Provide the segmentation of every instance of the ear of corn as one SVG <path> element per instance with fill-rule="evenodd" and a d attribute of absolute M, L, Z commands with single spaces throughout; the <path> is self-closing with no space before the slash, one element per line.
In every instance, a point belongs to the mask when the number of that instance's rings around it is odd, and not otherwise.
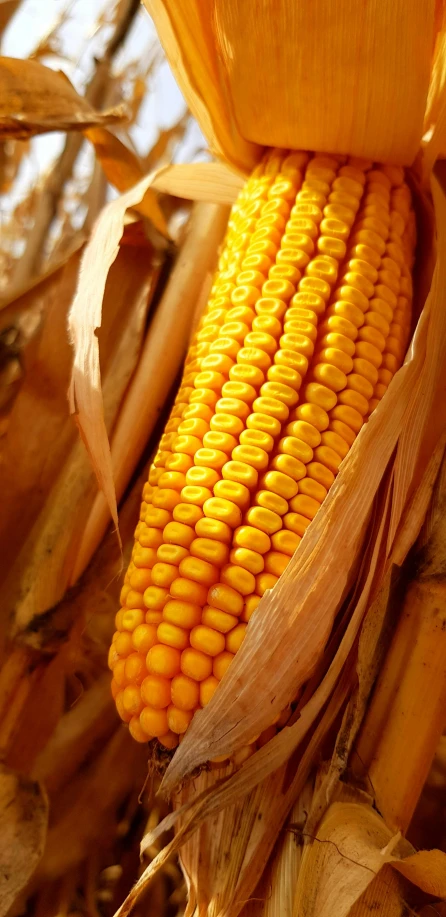
<path fill-rule="evenodd" d="M 226 239 L 207 307 L 187 356 L 182 382 L 146 483 L 132 558 L 125 579 L 110 656 L 117 710 L 138 742 L 156 737 L 166 748 L 175 748 L 196 710 L 208 703 L 244 638 L 249 621 L 265 591 L 274 587 L 318 510 L 361 427 L 384 394 L 405 355 L 410 330 L 415 224 L 410 192 L 402 170 L 351 158 L 272 150 L 252 173 L 231 213 Z"/>

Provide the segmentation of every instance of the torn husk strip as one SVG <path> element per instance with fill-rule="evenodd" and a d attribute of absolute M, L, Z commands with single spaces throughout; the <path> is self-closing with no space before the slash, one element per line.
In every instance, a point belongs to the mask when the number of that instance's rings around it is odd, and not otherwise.
<path fill-rule="evenodd" d="M 195 205 L 187 230 L 186 237 L 153 320 L 150 326 L 138 366 L 132 379 L 111 440 L 111 453 L 114 482 L 118 500 L 120 500 L 135 466 L 153 429 L 176 377 L 186 349 L 197 299 L 208 272 L 213 269 L 217 250 L 226 226 L 227 210 L 221 206 L 202 203 Z M 71 582 L 76 582 L 102 537 L 109 522 L 109 511 L 104 495 L 98 493 L 86 524 Z"/>
<path fill-rule="evenodd" d="M 414 559 L 418 569 L 416 577 L 409 585 L 394 637 L 383 667 L 357 744 L 356 771 L 362 773 L 373 790 L 376 804 L 389 826 L 406 832 L 444 729 L 446 698 L 446 567 L 445 534 L 446 475 L 444 462 L 433 501 L 438 521 L 424 550 Z"/>
<path fill-rule="evenodd" d="M 444 450 L 444 436 L 426 469 L 425 475 L 408 508 L 407 519 L 402 522 L 402 537 L 398 537 L 395 547 L 386 565 L 386 571 L 381 577 L 382 584 L 364 619 L 359 634 L 357 668 L 358 683 L 346 707 L 336 741 L 329 768 L 315 793 L 308 817 L 307 827 L 310 834 L 314 833 L 324 811 L 331 800 L 339 779 L 347 767 L 348 759 L 366 710 L 371 690 L 381 666 L 386 652 L 390 622 L 394 615 L 393 610 L 395 603 L 401 602 L 400 576 L 392 576 L 396 564 L 402 561 L 420 528 L 427 510 Z M 399 546 L 403 543 L 406 548 L 402 555 Z M 383 505 L 382 513 L 387 509 Z"/>
<path fill-rule="evenodd" d="M 443 433 L 435 414 L 435 394 L 446 356 L 446 311 L 443 304 L 443 291 L 446 280 L 446 263 L 442 253 L 446 240 L 446 199 L 435 177 L 433 185 L 438 231 L 438 258 L 430 292 L 419 321 L 405 364 L 395 376 L 384 398 L 360 433 L 343 463 L 339 474 L 320 510 L 307 530 L 302 543 L 273 590 L 263 597 L 247 630 L 246 637 L 218 690 L 208 705 L 195 716 L 168 770 L 164 784 L 168 792 L 196 767 L 213 757 L 231 753 L 265 728 L 296 695 L 299 688 L 309 677 L 329 634 L 335 614 L 349 584 L 350 570 L 361 548 L 364 525 L 383 475 L 395 449 L 397 461 L 400 450 L 399 439 L 403 433 L 403 468 L 414 468 L 419 458 L 420 447 L 418 429 L 413 448 L 407 428 L 408 419 L 417 414 L 426 417 L 423 430 L 430 429 L 436 439 Z M 393 526 L 399 524 L 406 503 L 411 494 L 412 475 L 400 475 L 397 495 L 392 494 L 391 513 Z"/>
<path fill-rule="evenodd" d="M 403 5 L 380 0 L 354 4 L 346 0 L 327 5 L 326 0 L 313 0 L 312 4 L 292 3 L 287 0 L 268 0 L 259 8 L 253 3 L 240 4 L 233 0 L 214 0 L 211 9 L 205 0 L 191 0 L 187 4 L 174 0 L 143 0 L 154 21 L 170 65 L 188 103 L 214 153 L 238 167 L 252 168 L 258 156 L 258 145 L 352 154 L 384 162 L 398 162 L 409 166 L 417 154 L 422 134 L 435 36 L 435 1 L 406 0 Z M 430 97 L 430 111 L 444 84 L 443 73 L 435 81 Z"/>
<path fill-rule="evenodd" d="M 242 917 L 292 917 L 295 887 L 300 866 L 303 848 L 301 841 L 301 834 L 304 829 L 307 812 L 310 806 L 313 790 L 313 779 L 309 778 L 291 811 L 274 851 L 258 885 L 241 913 Z M 184 849 L 180 855 L 184 861 Z"/>
<path fill-rule="evenodd" d="M 110 449 L 103 417 L 98 339 L 95 333 L 102 323 L 102 305 L 107 276 L 111 266 L 117 257 L 126 211 L 140 204 L 149 189 L 169 191 L 171 184 L 178 196 L 217 203 L 232 203 L 244 182 L 226 166 L 210 163 L 191 166 L 165 167 L 145 178 L 124 195 L 108 204 L 100 215 L 82 261 L 78 289 L 69 313 L 69 330 L 74 349 L 74 365 L 69 393 L 70 411 L 77 414 L 77 422 L 113 520 L 118 531 L 117 506 Z M 189 185 L 194 176 L 193 193 Z"/>

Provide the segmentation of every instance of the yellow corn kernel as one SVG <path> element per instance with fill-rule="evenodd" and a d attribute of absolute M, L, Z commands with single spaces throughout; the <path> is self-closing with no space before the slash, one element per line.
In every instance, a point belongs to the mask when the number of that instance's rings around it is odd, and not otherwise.
<path fill-rule="evenodd" d="M 149 674 L 143 681 L 141 685 L 141 697 L 145 705 L 160 709 L 166 708 L 169 704 L 171 700 L 171 684 L 170 679 L 157 675 Z"/>
<path fill-rule="evenodd" d="M 221 633 L 225 634 L 235 626 L 238 622 L 237 617 L 206 605 L 201 616 L 202 623 L 208 627 Z"/>
<path fill-rule="evenodd" d="M 193 714 L 192 710 L 181 709 L 171 704 L 167 710 L 167 719 L 169 730 L 175 734 L 184 734 L 189 726 Z"/>
<path fill-rule="evenodd" d="M 243 623 L 240 623 L 227 634 L 226 638 L 226 642 L 225 646 L 227 651 L 235 654 L 239 649 L 244 639 L 246 631 L 247 624 Z"/>
<path fill-rule="evenodd" d="M 145 706 L 140 715 L 140 726 L 144 733 L 151 737 L 159 737 L 164 735 L 168 730 L 167 714 L 165 710 L 155 709 L 149 706 Z"/>
<path fill-rule="evenodd" d="M 181 671 L 192 679 L 200 682 L 209 677 L 212 671 L 212 658 L 208 655 L 200 650 L 190 647 L 183 651 L 181 658 Z"/>
<path fill-rule="evenodd" d="M 172 679 L 171 690 L 171 697 L 172 703 L 177 709 L 188 711 L 196 709 L 199 702 L 199 683 L 184 674 L 179 674 Z M 169 722 L 170 729 L 175 732 L 177 732 Z"/>
<path fill-rule="evenodd" d="M 148 671 L 153 674 L 157 674 L 169 678 L 171 678 L 179 672 L 181 655 L 179 651 L 174 647 L 157 644 L 150 649 L 148 653 L 146 662 Z"/>
<path fill-rule="evenodd" d="M 234 657 L 234 654 L 228 651 L 224 651 L 214 658 L 213 663 L 212 671 L 214 676 L 220 681 L 223 677 Z"/>
<path fill-rule="evenodd" d="M 129 723 L 129 729 L 130 733 L 135 740 L 136 741 L 141 744 L 146 743 L 154 737 L 146 734 L 142 728 L 140 723 L 139 716 L 133 716 Z"/>
<path fill-rule="evenodd" d="M 212 675 L 200 683 L 199 688 L 199 693 L 200 703 L 202 707 L 206 706 L 209 702 L 213 696 L 219 684 L 219 680 L 214 676 Z"/>
<path fill-rule="evenodd" d="M 143 704 L 139 687 L 132 684 L 125 687 L 122 694 L 122 705 L 127 714 L 133 717 L 139 716 L 143 708 Z"/>
<path fill-rule="evenodd" d="M 127 632 L 123 632 L 118 634 L 114 645 L 115 651 L 119 657 L 124 657 L 129 655 L 132 651 L 134 647 L 133 646 L 132 635 Z"/>

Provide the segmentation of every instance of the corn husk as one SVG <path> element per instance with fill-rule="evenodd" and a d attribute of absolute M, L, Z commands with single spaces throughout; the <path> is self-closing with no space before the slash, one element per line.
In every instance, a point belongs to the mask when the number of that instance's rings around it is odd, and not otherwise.
<path fill-rule="evenodd" d="M 145 0 L 176 78 L 215 155 L 239 167 L 251 169 L 259 155 L 259 146 L 275 146 L 352 154 L 382 161 L 410 165 L 417 154 L 423 130 L 437 27 L 443 25 L 433 0 L 421 4 L 414 0 L 401 5 L 379 0 L 370 0 L 362 5 L 345 0 L 328 4 L 323 0 L 315 0 L 310 4 L 268 0 L 261 5 L 214 0 L 211 6 L 203 0 Z M 440 60 L 436 58 L 429 98 L 429 113 L 434 112 L 444 87 Z"/>

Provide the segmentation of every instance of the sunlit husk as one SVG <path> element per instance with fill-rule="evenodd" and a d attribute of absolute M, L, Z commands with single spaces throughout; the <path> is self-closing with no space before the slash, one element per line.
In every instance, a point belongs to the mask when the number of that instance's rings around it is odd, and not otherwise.
<path fill-rule="evenodd" d="M 258 145 L 342 153 L 410 165 L 418 152 L 428 92 L 435 33 L 435 3 L 411 0 L 402 7 L 382 0 L 353 5 L 347 0 L 331 4 L 321 1 L 293 4 L 285 0 L 272 0 L 262 5 L 261 16 L 255 4 L 216 0 L 210 5 L 204 0 L 143 0 L 153 18 L 172 70 L 214 153 L 237 166 L 252 167 L 258 157 Z M 431 112 L 441 91 L 443 75 L 438 68 L 430 96 Z"/>

